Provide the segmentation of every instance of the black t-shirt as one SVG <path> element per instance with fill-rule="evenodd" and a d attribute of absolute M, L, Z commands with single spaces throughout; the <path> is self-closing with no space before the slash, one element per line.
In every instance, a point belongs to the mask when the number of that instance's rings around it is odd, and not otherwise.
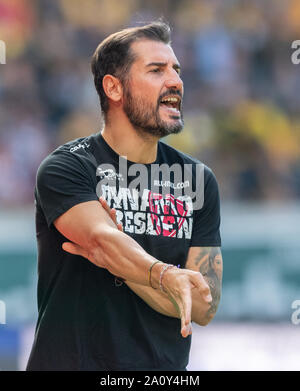
<path fill-rule="evenodd" d="M 119 156 L 104 140 L 101 133 L 78 139 L 61 146 L 48 156 L 39 166 L 35 191 L 36 205 L 36 230 L 38 249 L 38 318 L 33 346 L 27 367 L 28 370 L 184 370 L 188 363 L 191 337 L 183 338 L 180 333 L 180 320 L 160 314 L 154 310 L 125 285 L 118 284 L 114 276 L 105 269 L 96 266 L 86 259 L 63 251 L 62 244 L 67 239 L 58 232 L 53 223 L 58 217 L 76 204 L 98 199 L 101 194 L 106 198 L 110 206 L 116 208 L 118 220 L 123 223 L 124 232 L 137 241 L 151 255 L 164 262 L 184 267 L 190 246 L 220 246 L 220 208 L 217 182 L 211 170 L 204 165 L 204 206 L 194 211 L 191 202 L 174 198 L 173 192 L 176 187 L 194 186 L 189 180 L 178 183 L 159 181 L 155 183 L 160 190 L 168 184 L 171 193 L 164 197 L 152 191 L 151 164 L 146 164 L 149 182 L 148 189 L 143 189 L 142 198 L 129 185 L 134 177 L 127 177 L 126 188 L 122 184 L 125 179 L 119 172 Z M 192 166 L 192 180 L 195 181 L 195 169 L 199 161 L 159 141 L 155 164 L 175 164 Z M 134 163 L 127 161 L 129 168 Z M 107 169 L 103 164 L 110 164 Z"/>

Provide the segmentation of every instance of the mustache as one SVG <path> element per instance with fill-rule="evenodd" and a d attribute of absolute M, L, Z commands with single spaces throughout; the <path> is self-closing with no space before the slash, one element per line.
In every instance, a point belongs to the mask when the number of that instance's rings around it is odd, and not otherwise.
<path fill-rule="evenodd" d="M 165 96 L 171 95 L 175 95 L 179 96 L 182 101 L 182 94 L 180 90 L 174 89 L 170 89 L 168 90 L 161 95 L 160 95 L 159 99 L 159 103 Z"/>

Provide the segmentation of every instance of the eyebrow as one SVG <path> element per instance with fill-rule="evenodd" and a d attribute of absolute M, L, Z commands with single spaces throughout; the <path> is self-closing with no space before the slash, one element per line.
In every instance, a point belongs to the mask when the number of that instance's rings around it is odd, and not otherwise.
<path fill-rule="evenodd" d="M 165 62 L 152 62 L 148 64 L 147 63 L 146 67 L 157 66 L 162 66 L 160 67 L 167 66 L 167 63 Z M 181 70 L 181 68 L 179 64 L 177 63 L 176 62 L 173 66 L 174 69 Z"/>

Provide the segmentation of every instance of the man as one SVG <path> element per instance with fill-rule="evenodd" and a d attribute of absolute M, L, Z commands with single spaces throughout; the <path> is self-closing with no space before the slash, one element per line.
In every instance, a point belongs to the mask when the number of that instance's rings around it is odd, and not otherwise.
<path fill-rule="evenodd" d="M 108 37 L 97 47 L 92 60 L 92 70 L 105 122 L 102 132 L 67 143 L 60 147 L 44 160 L 38 170 L 36 190 L 36 222 L 38 249 L 38 318 L 34 342 L 27 369 L 32 370 L 185 370 L 188 362 L 191 339 L 191 321 L 205 326 L 214 316 L 220 299 L 222 268 L 219 228 L 220 224 L 218 187 L 213 173 L 204 164 L 204 202 L 201 208 L 194 208 L 188 196 L 176 197 L 174 191 L 175 186 L 190 187 L 198 181 L 196 166 L 201 166 L 200 162 L 160 142 L 160 138 L 172 133 L 178 133 L 183 127 L 182 108 L 183 84 L 180 75 L 180 65 L 170 45 L 170 30 L 167 24 L 155 22 L 148 25 L 123 30 Z M 161 192 L 153 192 L 152 167 L 169 166 L 192 167 L 192 181 L 155 181 Z M 145 188 L 133 187 L 132 180 L 139 177 L 129 172 L 137 166 L 143 173 L 141 180 L 149 179 Z M 125 161 L 129 168 L 128 173 L 120 172 Z M 161 194 L 167 185 L 167 194 Z"/>

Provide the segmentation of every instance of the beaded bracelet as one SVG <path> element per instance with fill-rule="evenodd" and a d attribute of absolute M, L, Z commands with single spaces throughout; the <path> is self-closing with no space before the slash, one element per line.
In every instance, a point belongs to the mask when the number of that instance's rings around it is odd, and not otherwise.
<path fill-rule="evenodd" d="M 153 288 L 153 289 L 157 289 L 158 288 L 154 288 L 151 283 L 151 272 L 154 265 L 160 262 L 161 263 L 163 262 L 158 260 L 154 262 L 153 262 L 150 267 L 149 269 L 148 276 L 149 286 Z"/>
<path fill-rule="evenodd" d="M 169 264 L 165 265 L 162 269 L 160 274 L 159 285 L 160 289 L 162 292 L 166 292 L 163 287 L 162 283 L 162 279 L 164 274 L 167 269 L 174 267 L 176 267 L 176 266 L 172 264 Z"/>

